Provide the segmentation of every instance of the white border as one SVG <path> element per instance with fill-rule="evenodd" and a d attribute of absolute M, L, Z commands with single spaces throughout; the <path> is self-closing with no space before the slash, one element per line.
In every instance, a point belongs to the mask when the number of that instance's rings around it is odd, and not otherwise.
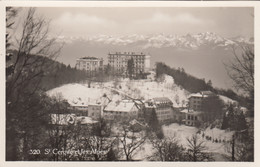
<path fill-rule="evenodd" d="M 0 33 L 1 37 L 0 48 L 0 109 L 1 114 L 0 117 L 0 167 L 12 166 L 16 167 L 21 165 L 26 167 L 43 166 L 63 166 L 65 167 L 73 165 L 97 167 L 102 166 L 107 166 L 120 167 L 123 165 L 127 167 L 138 166 L 152 166 L 156 167 L 161 166 L 192 166 L 196 167 L 213 166 L 211 167 L 227 166 L 246 167 L 244 166 L 255 167 L 260 166 L 259 146 L 260 138 L 260 133 L 259 129 L 260 125 L 258 109 L 260 109 L 259 104 L 260 100 L 259 83 L 259 74 L 260 62 L 258 54 L 260 53 L 260 32 L 260 1 L 188 1 L 0 1 Z M 194 163 L 190 162 L 88 162 L 44 162 L 40 161 L 34 162 L 19 161 L 13 162 L 6 162 L 5 159 L 5 6 L 30 7 L 99 7 L 254 7 L 255 15 L 254 31 L 255 43 L 255 66 L 255 130 L 255 162 L 198 162 Z"/>

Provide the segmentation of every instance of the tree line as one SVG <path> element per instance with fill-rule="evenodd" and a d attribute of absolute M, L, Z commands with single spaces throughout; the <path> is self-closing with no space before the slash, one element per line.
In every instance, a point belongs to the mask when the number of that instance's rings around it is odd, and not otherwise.
<path fill-rule="evenodd" d="M 205 79 L 200 79 L 191 75 L 186 73 L 184 69 L 185 68 L 177 68 L 171 67 L 162 62 L 157 62 L 156 65 L 156 78 L 159 78 L 162 74 L 166 74 L 171 76 L 174 78 L 174 82 L 186 90 L 192 93 L 195 93 L 208 90 L 213 92 L 214 93 L 218 94 L 223 95 L 239 102 L 240 105 L 250 108 L 253 108 L 251 107 L 250 107 L 252 103 L 248 101 L 252 101 L 252 99 L 247 96 L 239 95 L 236 93 L 231 89 L 214 88 L 212 85 L 212 81 L 210 80 L 206 82 Z"/>

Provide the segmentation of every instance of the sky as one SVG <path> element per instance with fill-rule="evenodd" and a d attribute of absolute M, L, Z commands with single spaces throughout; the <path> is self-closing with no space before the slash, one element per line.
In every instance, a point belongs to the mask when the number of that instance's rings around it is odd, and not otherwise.
<path fill-rule="evenodd" d="M 103 34 L 106 35 L 115 35 L 138 34 L 156 34 L 160 33 L 171 34 L 184 35 L 188 33 L 194 34 L 202 32 L 214 32 L 224 37 L 233 37 L 237 36 L 252 37 L 254 33 L 253 26 L 254 16 L 253 18 L 254 9 L 249 7 L 248 8 L 244 7 L 162 7 L 158 8 L 152 7 L 93 7 L 84 8 L 74 7 L 69 8 L 45 7 L 39 7 L 37 10 L 38 14 L 43 16 L 51 20 L 51 33 L 67 36 L 90 36 Z M 20 21 L 25 13 L 26 9 L 23 7 L 20 17 Z"/>

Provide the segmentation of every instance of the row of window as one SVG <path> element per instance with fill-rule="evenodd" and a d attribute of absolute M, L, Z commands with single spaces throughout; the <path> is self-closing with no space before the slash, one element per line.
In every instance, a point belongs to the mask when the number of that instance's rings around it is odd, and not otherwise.
<path fill-rule="evenodd" d="M 167 115 L 160 115 L 162 116 L 158 116 L 158 120 L 161 121 L 169 120 L 171 118 Z"/>
<path fill-rule="evenodd" d="M 201 103 L 203 101 L 199 100 L 192 100 L 191 103 Z"/>
<path fill-rule="evenodd" d="M 189 120 L 197 120 L 198 119 L 197 116 L 188 115 L 187 118 Z"/>
<path fill-rule="evenodd" d="M 145 57 L 145 55 L 131 55 L 122 57 L 121 55 L 109 55 L 109 58 L 139 58 L 140 59 Z"/>
<path fill-rule="evenodd" d="M 79 64 L 83 64 L 83 65 L 87 64 L 87 65 L 91 64 L 95 65 L 100 63 L 98 62 L 88 62 L 82 61 L 84 62 L 79 62 Z"/>
<path fill-rule="evenodd" d="M 127 113 L 125 112 L 111 111 L 104 111 L 104 114 L 117 115 L 127 115 Z"/>
<path fill-rule="evenodd" d="M 201 105 L 192 105 L 191 108 L 196 109 L 201 109 Z"/>
<path fill-rule="evenodd" d="M 100 110 L 102 108 L 98 107 L 89 107 L 89 111 L 90 109 L 95 110 Z"/>
<path fill-rule="evenodd" d="M 169 111 L 161 111 L 156 113 L 159 115 L 170 115 L 171 112 Z"/>

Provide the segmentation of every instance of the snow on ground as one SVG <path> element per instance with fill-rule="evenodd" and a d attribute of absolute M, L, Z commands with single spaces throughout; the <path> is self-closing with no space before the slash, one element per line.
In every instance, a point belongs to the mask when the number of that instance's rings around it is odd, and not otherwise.
<path fill-rule="evenodd" d="M 207 128 L 204 132 L 205 136 L 203 137 L 202 138 L 202 133 L 198 134 L 200 139 L 200 140 L 204 141 L 205 145 L 207 148 L 207 152 L 218 153 L 223 154 L 227 154 L 226 150 L 225 149 L 225 143 L 222 142 L 220 143 L 213 142 L 212 140 L 207 140 L 206 137 L 207 136 L 211 137 L 213 139 L 221 139 L 223 142 L 223 138 L 226 141 L 230 140 L 232 137 L 233 132 L 228 132 L 224 130 L 216 129 L 218 128 L 212 128 L 214 129 Z M 184 125 L 180 125 L 176 123 L 174 123 L 167 126 L 163 125 L 165 126 L 162 127 L 165 137 L 171 138 L 176 137 L 182 146 L 187 147 L 187 138 L 191 138 L 190 137 L 198 132 L 198 129 L 195 127 L 188 126 Z"/>
<path fill-rule="evenodd" d="M 123 99 L 125 94 L 133 98 L 138 98 L 146 100 L 156 97 L 167 97 L 172 100 L 173 106 L 178 107 L 185 106 L 188 100 L 187 98 L 189 93 L 183 89 L 174 84 L 174 80 L 171 76 L 165 75 L 163 81 L 159 82 L 148 80 L 135 80 L 123 79 L 116 81 L 105 82 L 101 84 L 94 82 L 91 83 L 91 88 L 88 88 L 88 84 L 77 84 L 79 83 L 71 84 L 67 84 L 57 88 L 54 88 L 46 93 L 50 96 L 54 96 L 61 95 L 65 99 L 71 104 L 76 104 L 80 103 L 82 104 L 95 103 L 105 94 L 113 101 L 117 101 Z M 115 93 L 115 91 L 120 93 L 121 94 Z"/>
<path fill-rule="evenodd" d="M 133 158 L 135 160 L 140 160 L 147 161 L 149 160 L 149 156 L 150 158 L 154 153 L 155 151 L 152 144 L 147 140 L 146 140 L 144 144 L 140 147 L 134 155 Z"/>
<path fill-rule="evenodd" d="M 162 125 L 163 132 L 166 138 L 172 138 L 176 137 L 180 143 L 181 145 L 186 146 L 187 144 L 186 139 L 192 137 L 192 135 L 197 133 L 198 129 L 195 127 L 183 125 L 180 125 L 176 123 L 173 123 L 168 126 L 164 125 L 163 127 Z"/>
<path fill-rule="evenodd" d="M 203 131 L 205 135 L 206 136 L 210 136 L 214 139 L 221 140 L 221 141 L 225 140 L 226 141 L 230 141 L 232 139 L 233 131 L 227 131 L 216 128 L 210 129 L 209 127 L 204 131 Z"/>
<path fill-rule="evenodd" d="M 88 85 L 82 84 L 78 84 L 74 83 L 76 84 L 67 84 L 57 88 L 55 88 L 47 92 L 47 96 L 48 95 L 51 97 L 56 97 L 61 95 L 62 98 L 66 100 L 71 104 L 79 104 L 83 103 L 87 104 L 90 103 L 94 103 L 98 102 L 103 95 L 106 94 L 111 100 L 116 101 L 122 98 L 119 95 L 115 94 L 114 95 L 111 91 L 99 86 L 97 83 L 93 83 L 91 88 L 88 88 Z"/>
<path fill-rule="evenodd" d="M 186 106 L 188 99 L 187 99 L 189 92 L 185 91 L 187 90 L 182 89 L 174 83 L 174 81 L 172 77 L 167 75 L 164 75 L 164 79 L 160 82 L 153 81 L 149 80 L 135 80 L 123 79 L 119 84 L 121 88 L 120 91 L 122 91 L 130 96 L 134 98 L 141 98 L 145 100 L 146 100 L 157 97 L 167 97 L 173 102 L 173 106 L 175 107 L 179 107 Z"/>

